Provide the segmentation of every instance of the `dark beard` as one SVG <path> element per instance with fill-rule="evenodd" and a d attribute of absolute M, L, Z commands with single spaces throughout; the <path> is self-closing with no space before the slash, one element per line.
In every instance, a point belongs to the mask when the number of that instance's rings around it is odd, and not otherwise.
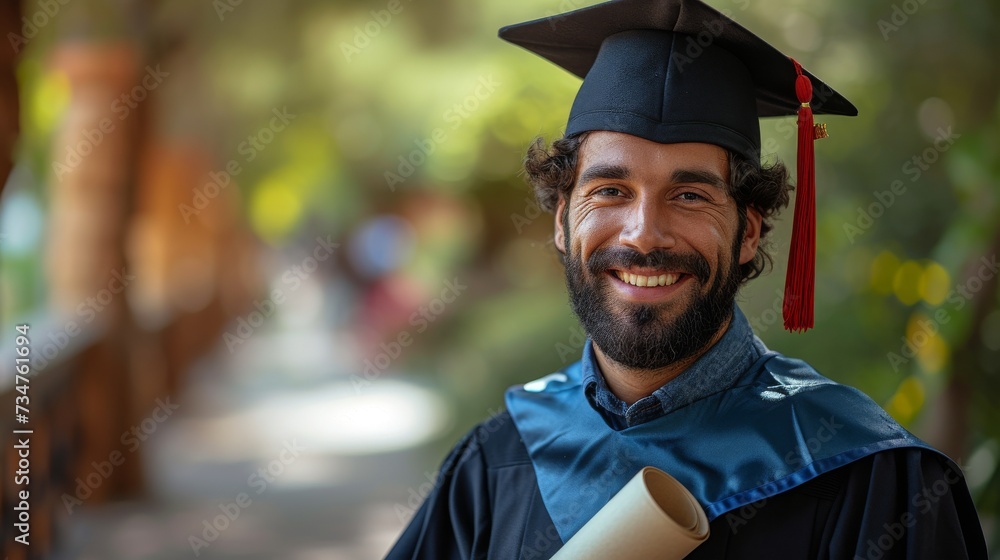
<path fill-rule="evenodd" d="M 625 313 L 615 313 L 611 308 L 608 268 L 650 267 L 663 270 L 679 271 L 692 275 L 687 281 L 697 281 L 696 288 L 707 284 L 711 271 L 708 262 L 698 253 L 685 254 L 656 251 L 645 255 L 625 247 L 599 249 L 588 259 L 587 268 L 590 277 L 585 277 L 580 255 L 571 253 L 566 263 L 565 269 L 571 305 L 591 339 L 609 358 L 629 368 L 647 370 L 661 368 L 693 355 L 706 346 L 730 318 L 741 279 L 738 261 L 740 245 L 738 236 L 734 247 L 729 269 L 720 272 L 706 292 L 699 291 L 682 312 L 673 319 L 663 318 L 660 313 L 664 309 L 686 304 L 682 301 L 659 305 L 625 303 Z"/>

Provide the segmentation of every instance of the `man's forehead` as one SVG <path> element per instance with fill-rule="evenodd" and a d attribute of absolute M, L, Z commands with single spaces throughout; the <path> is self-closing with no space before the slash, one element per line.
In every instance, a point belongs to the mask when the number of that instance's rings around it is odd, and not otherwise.
<path fill-rule="evenodd" d="M 577 180 L 589 168 L 596 166 L 619 166 L 631 172 L 651 171 L 668 172 L 683 168 L 725 174 L 728 169 L 728 158 L 726 150 L 713 144 L 696 142 L 674 143 L 659 143 L 625 133 L 605 131 L 589 132 L 581 144 L 577 162 Z"/>

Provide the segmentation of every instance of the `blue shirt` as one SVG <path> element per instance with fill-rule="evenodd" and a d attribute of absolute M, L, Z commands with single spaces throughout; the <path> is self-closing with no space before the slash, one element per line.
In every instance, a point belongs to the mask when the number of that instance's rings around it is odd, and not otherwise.
<path fill-rule="evenodd" d="M 610 391 L 597 363 L 591 339 L 586 340 L 582 358 L 583 387 L 589 403 L 604 419 L 608 426 L 617 431 L 650 421 L 715 393 L 730 389 L 737 380 L 767 349 L 761 340 L 755 336 L 748 321 L 738 306 L 734 305 L 733 317 L 725 333 L 709 350 L 677 377 L 629 406 Z"/>

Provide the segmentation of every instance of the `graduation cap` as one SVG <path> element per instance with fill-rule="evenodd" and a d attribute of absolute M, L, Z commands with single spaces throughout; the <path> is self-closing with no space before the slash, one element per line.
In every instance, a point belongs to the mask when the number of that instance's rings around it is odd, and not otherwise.
<path fill-rule="evenodd" d="M 715 144 L 759 162 L 760 149 L 759 117 L 798 115 L 797 190 L 783 310 L 785 328 L 796 332 L 812 328 L 815 263 L 815 200 L 813 139 L 826 136 L 824 125 L 813 125 L 813 114 L 857 115 L 857 109 L 846 99 L 788 57 L 722 13 L 698 0 L 616 0 L 499 29 L 499 37 L 537 54 L 584 79 L 570 112 L 565 135 L 599 130 L 621 132 L 661 143 L 698 142 Z"/>

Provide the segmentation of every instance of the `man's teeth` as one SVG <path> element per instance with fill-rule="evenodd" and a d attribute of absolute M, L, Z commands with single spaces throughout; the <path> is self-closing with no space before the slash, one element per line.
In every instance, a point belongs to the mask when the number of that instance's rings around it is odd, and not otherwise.
<path fill-rule="evenodd" d="M 663 274 L 656 276 L 645 276 L 626 273 L 622 271 L 616 270 L 616 275 L 623 281 L 630 284 L 641 287 L 649 287 L 666 286 L 674 284 L 679 279 L 679 274 Z"/>

